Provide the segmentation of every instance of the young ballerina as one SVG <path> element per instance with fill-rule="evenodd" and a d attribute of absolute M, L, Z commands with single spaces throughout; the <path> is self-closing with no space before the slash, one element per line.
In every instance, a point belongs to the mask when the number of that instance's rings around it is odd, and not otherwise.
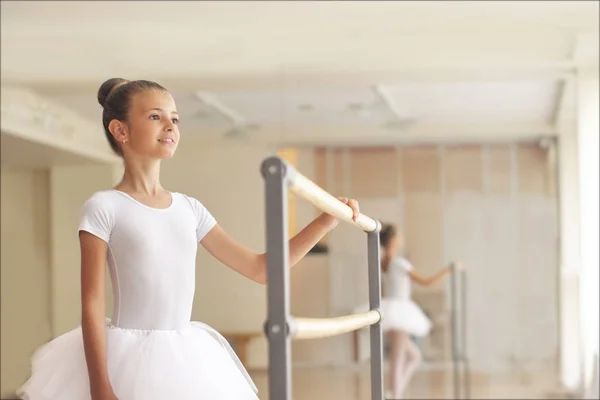
<path fill-rule="evenodd" d="M 413 265 L 405 258 L 398 256 L 402 251 L 404 246 L 401 235 L 393 224 L 383 224 L 380 234 L 380 243 L 382 247 L 381 265 L 382 269 L 382 295 L 381 310 L 383 315 L 382 328 L 387 334 L 391 345 L 391 375 L 392 389 L 390 395 L 393 399 L 401 399 L 406 388 L 411 378 L 421 361 L 420 351 L 410 336 L 419 337 L 427 336 L 431 328 L 431 322 L 420 308 L 411 298 L 411 281 L 424 286 L 431 286 L 436 284 L 451 272 L 451 267 L 445 267 L 433 276 L 427 278 L 415 273 Z"/>
<path fill-rule="evenodd" d="M 106 135 L 113 150 L 123 158 L 125 170 L 122 180 L 114 189 L 96 192 L 85 202 L 79 226 L 81 258 L 81 293 L 82 315 L 81 326 L 60 336 L 39 349 L 33 357 L 32 375 L 19 391 L 20 396 L 29 400 L 255 400 L 257 390 L 242 364 L 222 336 L 207 324 L 190 321 L 195 287 L 195 259 L 199 242 L 216 259 L 249 279 L 266 285 L 266 254 L 257 254 L 234 240 L 218 225 L 209 211 L 197 199 L 163 188 L 159 180 L 161 160 L 172 158 L 181 140 L 175 103 L 169 92 L 157 83 L 146 81 L 131 81 L 115 78 L 102 83 L 98 93 L 98 101 L 103 107 L 102 119 Z M 290 265 L 296 264 L 338 221 L 324 212 L 290 240 Z M 112 320 L 105 319 L 105 264 L 109 267 L 114 299 Z M 360 214 L 356 200 L 339 199 L 352 208 L 354 220 Z"/>

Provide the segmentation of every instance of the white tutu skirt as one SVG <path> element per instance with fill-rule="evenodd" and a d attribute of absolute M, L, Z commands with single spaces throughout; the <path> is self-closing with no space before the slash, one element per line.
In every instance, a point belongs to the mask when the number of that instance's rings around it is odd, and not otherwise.
<path fill-rule="evenodd" d="M 181 330 L 141 330 L 117 328 L 107 324 L 107 361 L 110 381 L 118 400 L 257 400 L 257 390 L 238 358 L 223 337 L 206 324 L 191 322 L 189 327 Z M 38 349 L 33 356 L 31 378 L 19 389 L 18 395 L 27 400 L 87 400 L 91 399 L 81 326 L 60 336 Z"/>
<path fill-rule="evenodd" d="M 428 335 L 431 329 L 431 322 L 418 305 L 413 301 L 409 299 L 389 299 L 383 298 L 381 301 L 381 309 L 382 317 L 381 326 L 383 331 L 394 330 L 398 330 L 403 331 L 413 336 L 420 337 Z M 369 306 L 365 304 L 356 308 L 355 312 L 359 313 L 368 311 Z"/>

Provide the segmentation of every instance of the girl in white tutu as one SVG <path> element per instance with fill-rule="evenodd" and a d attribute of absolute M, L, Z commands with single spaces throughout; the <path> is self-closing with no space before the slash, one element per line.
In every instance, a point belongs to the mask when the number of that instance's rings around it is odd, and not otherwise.
<path fill-rule="evenodd" d="M 19 396 L 31 400 L 255 400 L 257 389 L 237 357 L 221 335 L 206 324 L 190 321 L 195 287 L 195 259 L 199 242 L 216 259 L 246 277 L 262 284 L 266 283 L 265 255 L 255 253 L 238 243 L 220 228 L 211 214 L 197 199 L 163 188 L 159 181 L 161 160 L 172 158 L 180 142 L 179 117 L 173 97 L 159 84 L 147 81 L 131 81 L 115 78 L 102 83 L 98 93 L 98 101 L 103 107 L 102 120 L 107 138 L 113 150 L 123 158 L 125 169 L 122 181 L 113 189 L 96 192 L 84 204 L 80 225 L 82 325 L 44 345 L 34 353 L 31 378 L 19 389 Z M 290 264 L 294 266 L 338 221 L 328 214 L 322 214 L 290 240 Z M 115 305 L 111 320 L 105 320 L 105 266 L 108 262 Z M 353 209 L 355 219 L 358 215 L 358 204 L 355 200 L 340 199 Z"/>
<path fill-rule="evenodd" d="M 431 323 L 419 306 L 411 298 L 411 285 L 412 281 L 425 286 L 431 286 L 437 283 L 451 272 L 450 267 L 444 268 L 431 277 L 426 278 L 414 272 L 414 267 L 408 260 L 397 255 L 403 251 L 402 237 L 393 224 L 383 224 L 380 234 L 380 241 L 382 248 L 381 264 L 382 268 L 382 295 L 381 310 L 383 315 L 382 328 L 388 334 L 391 345 L 391 362 L 392 398 L 400 399 L 421 360 L 420 352 L 415 343 L 411 340 L 411 336 L 420 337 L 426 336 L 431 328 Z"/>

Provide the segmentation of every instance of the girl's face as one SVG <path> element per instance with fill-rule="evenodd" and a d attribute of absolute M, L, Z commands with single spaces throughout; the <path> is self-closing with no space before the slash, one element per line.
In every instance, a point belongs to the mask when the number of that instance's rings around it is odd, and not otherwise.
<path fill-rule="evenodd" d="M 168 92 L 159 90 L 150 90 L 133 96 L 125 129 L 125 137 L 126 143 L 123 147 L 124 156 L 131 156 L 160 160 L 172 158 L 179 144 L 180 134 L 178 129 L 179 117 L 174 99 Z"/>

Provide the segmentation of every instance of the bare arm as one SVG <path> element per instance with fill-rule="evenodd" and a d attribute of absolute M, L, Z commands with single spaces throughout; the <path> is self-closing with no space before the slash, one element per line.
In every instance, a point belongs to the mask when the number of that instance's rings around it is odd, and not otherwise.
<path fill-rule="evenodd" d="M 85 231 L 79 233 L 81 253 L 81 277 L 82 329 L 85 355 L 88 371 L 91 395 L 92 399 L 116 399 L 111 387 L 108 375 L 106 356 L 105 293 L 105 269 L 107 245 L 103 240 Z"/>
<path fill-rule="evenodd" d="M 244 276 L 261 284 L 267 284 L 266 253 L 258 254 L 231 238 L 220 226 L 216 225 L 200 242 L 208 252 L 221 262 Z M 327 214 L 323 213 L 309 224 L 289 241 L 289 262 L 291 267 L 304 257 L 319 241 L 322 237 L 337 225 L 338 220 Z M 358 203 L 354 200 L 340 199 L 354 210 L 353 219 L 357 218 L 359 214 Z"/>
<path fill-rule="evenodd" d="M 203 239 L 201 243 L 207 251 L 222 263 L 248 278 L 262 284 L 266 284 L 267 279 L 266 266 L 266 253 L 259 254 L 254 252 L 238 242 L 230 236 L 217 224 Z M 322 215 L 314 220 L 289 241 L 289 258 L 290 266 L 294 265 L 306 255 L 318 242 L 324 235 L 332 229 L 335 225 L 332 221 Z"/>
<path fill-rule="evenodd" d="M 437 273 L 429 277 L 424 277 L 412 271 L 409 271 L 409 274 L 412 280 L 413 281 L 423 286 L 432 286 L 438 283 L 448 275 L 452 270 L 452 266 L 447 266 L 438 271 Z"/>

